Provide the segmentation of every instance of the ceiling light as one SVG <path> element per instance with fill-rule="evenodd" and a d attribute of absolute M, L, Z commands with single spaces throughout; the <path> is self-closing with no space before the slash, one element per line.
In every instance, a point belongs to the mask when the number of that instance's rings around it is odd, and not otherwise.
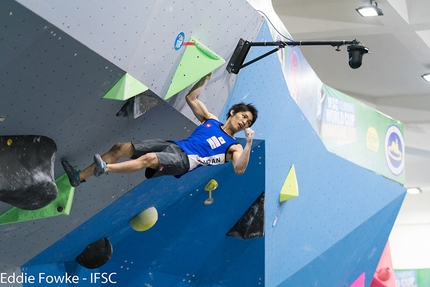
<path fill-rule="evenodd" d="M 426 73 L 428 74 L 423 74 L 421 77 L 428 82 L 430 82 L 430 73 Z"/>
<path fill-rule="evenodd" d="M 356 9 L 357 12 L 363 17 L 369 17 L 378 16 L 382 16 L 383 14 L 382 10 L 379 8 L 378 7 L 376 2 L 374 2 L 375 5 L 372 4 L 372 0 L 370 0 L 370 6 L 363 6 Z"/>
<path fill-rule="evenodd" d="M 412 194 L 417 194 L 421 193 L 421 190 L 419 188 L 415 187 L 411 188 L 409 188 L 407 189 L 407 193 Z"/>

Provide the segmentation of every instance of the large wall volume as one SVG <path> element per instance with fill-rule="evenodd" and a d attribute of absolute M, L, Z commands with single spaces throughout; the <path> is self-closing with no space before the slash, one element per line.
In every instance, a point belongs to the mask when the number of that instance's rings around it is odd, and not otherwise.
<path fill-rule="evenodd" d="M 243 176 L 234 174 L 231 164 L 199 169 L 180 178 L 168 177 L 146 180 L 142 172 L 130 175 L 111 174 L 89 179 L 75 189 L 75 197 L 70 215 L 54 217 L 0 226 L 1 272 L 10 275 L 18 270 L 29 276 L 34 275 L 38 286 L 173 286 L 349 286 L 364 274 L 365 286 L 369 286 L 404 196 L 405 189 L 396 183 L 328 152 L 289 92 L 277 56 L 273 54 L 241 70 L 237 76 L 227 73 L 224 65 L 215 71 L 212 80 L 201 96 L 202 101 L 223 121 L 231 105 L 241 101 L 254 103 L 259 110 L 259 117 L 254 126 L 255 138 L 248 168 Z M 187 137 L 197 124 L 190 111 L 180 103 L 186 90 L 167 102 L 163 102 L 136 119 L 116 117 L 116 113 L 125 102 L 102 99 L 104 95 L 126 71 L 163 99 L 185 48 L 176 50 L 173 45 L 178 32 L 195 37 L 226 60 L 230 58 L 239 38 L 260 41 L 271 39 L 269 28 L 262 17 L 245 1 L 154 1 L 149 5 L 135 1 L 112 1 L 111 6 L 102 1 L 7 1 L 1 3 L 1 47 L 11 45 L 0 57 L 2 95 L 0 99 L 0 114 L 9 114 L 0 127 L 0 135 L 43 134 L 54 139 L 58 147 L 55 169 L 56 178 L 62 174 L 60 159 L 64 157 L 81 168 L 91 162 L 93 153 L 105 151 L 117 142 L 156 137 L 171 139 Z M 264 237 L 243 240 L 227 236 L 228 232 L 263 192 L 265 196 L 264 211 Z M 86 269 L 74 260 L 89 244 L 105 237 L 113 244 L 113 257 L 99 269 Z M 158 222 L 148 231 L 136 232 L 130 227 L 129 220 L 150 206 L 158 210 Z M 279 195 L 292 164 L 296 172 L 300 195 L 280 205 Z M 213 192 L 214 202 L 210 205 L 203 204 L 209 193 L 203 188 L 213 178 L 220 184 Z M 52 282 L 65 279 L 65 274 L 77 276 L 77 284 Z M 249 59 L 261 55 L 262 49 L 251 49 Z M 27 283 L 6 283 L 12 286 L 37 286 Z M 2 203 L 0 211 L 4 212 L 10 207 Z M 34 37 L 31 41 L 23 34 Z"/>

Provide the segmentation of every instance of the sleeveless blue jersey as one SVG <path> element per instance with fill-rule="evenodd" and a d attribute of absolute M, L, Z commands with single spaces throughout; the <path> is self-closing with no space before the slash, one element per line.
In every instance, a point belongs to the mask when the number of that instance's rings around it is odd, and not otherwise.
<path fill-rule="evenodd" d="M 214 165 L 222 164 L 226 162 L 226 154 L 231 145 L 238 144 L 237 140 L 224 132 L 221 128 L 222 123 L 214 119 L 208 119 L 203 124 L 199 125 L 191 135 L 191 136 L 183 140 L 173 141 L 187 154 L 190 165 L 190 171 L 201 166 Z"/>

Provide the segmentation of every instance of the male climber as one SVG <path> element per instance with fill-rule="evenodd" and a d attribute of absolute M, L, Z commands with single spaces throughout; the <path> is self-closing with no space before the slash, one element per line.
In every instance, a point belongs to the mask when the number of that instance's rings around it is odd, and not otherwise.
<path fill-rule="evenodd" d="M 232 106 L 228 113 L 226 122 L 224 124 L 218 121 L 217 117 L 209 112 L 205 105 L 198 99 L 200 94 L 212 75 L 209 74 L 197 82 L 186 96 L 186 101 L 196 117 L 202 124 L 197 127 L 190 137 L 182 140 L 169 141 L 157 139 L 127 142 L 115 144 L 108 152 L 101 156 L 97 154 L 94 157 L 94 163 L 82 171 L 75 170 L 67 161 L 62 160 L 62 165 L 68 176 L 71 185 L 75 187 L 93 175 L 97 177 L 105 173 L 133 173 L 146 167 L 145 174 L 146 178 L 151 178 L 166 175 L 180 176 L 187 172 L 202 166 L 222 164 L 231 160 L 236 174 L 243 174 L 248 165 L 254 132 L 251 128 L 258 116 L 258 110 L 251 104 L 240 103 Z M 245 131 L 246 143 L 244 148 L 237 142 L 234 136 L 238 131 Z M 132 159 L 117 163 L 118 159 L 126 157 Z"/>

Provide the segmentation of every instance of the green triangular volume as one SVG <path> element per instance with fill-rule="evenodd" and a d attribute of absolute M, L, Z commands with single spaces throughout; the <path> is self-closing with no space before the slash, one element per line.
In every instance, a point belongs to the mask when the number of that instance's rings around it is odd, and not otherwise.
<path fill-rule="evenodd" d="M 120 100 L 124 101 L 141 93 L 149 89 L 145 85 L 130 75 L 130 74 L 126 73 L 105 95 L 103 98 L 106 99 Z"/>
<path fill-rule="evenodd" d="M 56 179 L 56 183 L 58 190 L 58 195 L 56 199 L 48 205 L 42 208 L 35 210 L 25 210 L 14 207 L 4 213 L 5 214 L 0 215 L 0 225 L 12 223 L 32 220 L 44 218 L 61 215 L 69 215 L 71 210 L 72 205 L 74 196 L 74 188 L 70 184 L 66 174 L 62 174 L 59 178 Z"/>
<path fill-rule="evenodd" d="M 191 36 L 190 42 L 194 44 L 187 45 L 184 53 L 164 99 L 166 100 L 173 96 L 187 87 L 224 64 L 225 60 L 205 46 L 194 38 Z"/>
<path fill-rule="evenodd" d="M 281 190 L 280 195 L 279 202 L 283 202 L 292 198 L 298 197 L 299 193 L 298 185 L 296 175 L 294 164 L 293 164 L 290 169 L 286 179 Z"/>

